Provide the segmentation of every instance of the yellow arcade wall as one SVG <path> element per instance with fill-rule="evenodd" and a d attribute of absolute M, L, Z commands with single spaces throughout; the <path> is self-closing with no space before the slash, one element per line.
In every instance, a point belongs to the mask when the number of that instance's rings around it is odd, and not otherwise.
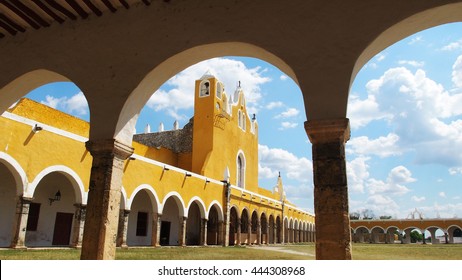
<path fill-rule="evenodd" d="M 239 128 L 236 119 L 238 107 L 234 107 L 232 113 L 233 118 L 226 120 L 225 129 L 215 126 L 209 129 L 213 149 L 206 149 L 203 144 L 210 140 L 195 137 L 193 146 L 199 141 L 202 155 L 207 154 L 204 165 L 200 167 L 202 175 L 178 168 L 189 164 L 191 157 L 178 155 L 167 149 L 155 149 L 133 141 L 135 152 L 133 156 L 134 160 L 126 160 L 124 167 L 123 187 L 128 199 L 132 197 L 135 190 L 141 186 L 151 186 L 156 195 L 159 203 L 163 202 L 166 195 L 176 191 L 181 197 L 186 208 L 194 197 L 199 197 L 208 211 L 212 203 L 217 202 L 224 208 L 226 204 L 224 187 L 221 182 L 226 161 L 234 163 L 228 165 L 231 175 L 231 184 L 236 184 L 236 157 L 239 150 L 245 152 L 246 166 L 245 189 L 232 188 L 231 202 L 241 213 L 244 208 L 248 209 L 250 216 L 255 209 L 260 217 L 263 212 L 268 220 L 271 215 L 283 219 L 281 211 L 283 205 L 278 200 L 278 195 L 258 187 L 258 178 L 257 135 L 250 132 L 250 119 L 246 118 L 246 132 Z M 29 183 L 33 181 L 39 173 L 50 166 L 63 165 L 74 171 L 82 181 L 87 193 L 92 160 L 92 157 L 85 147 L 89 129 L 89 123 L 28 99 L 21 99 L 17 104 L 0 117 L 0 128 L 4 133 L 0 134 L 0 150 L 14 158 L 25 172 Z M 290 211 L 286 210 L 283 216 L 314 223 L 314 217 L 305 212 Z M 220 112 L 214 104 L 208 117 L 194 119 L 194 123 L 204 131 L 209 123 L 207 119 Z M 32 132 L 32 127 L 36 122 L 44 128 L 38 133 Z M 201 158 L 192 156 L 192 166 Z M 205 108 L 197 108 L 196 112 L 204 112 Z M 240 108 L 247 115 L 245 106 Z M 220 102 L 220 100 L 212 100 L 213 103 Z M 193 176 L 186 176 L 187 171 Z M 165 171 L 164 165 L 170 170 Z M 232 131 L 227 135 L 227 130 Z"/>

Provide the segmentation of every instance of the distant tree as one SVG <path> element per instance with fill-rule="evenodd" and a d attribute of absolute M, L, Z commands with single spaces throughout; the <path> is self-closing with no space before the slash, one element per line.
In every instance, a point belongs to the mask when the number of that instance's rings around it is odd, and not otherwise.
<path fill-rule="evenodd" d="M 354 212 L 350 213 L 350 220 L 359 220 L 361 215 L 359 212 Z"/>
<path fill-rule="evenodd" d="M 423 237 L 424 236 L 420 233 L 416 231 L 413 231 L 410 233 L 411 243 L 416 243 L 418 241 L 422 241 Z"/>
<path fill-rule="evenodd" d="M 390 219 L 393 217 L 391 216 L 380 216 L 379 219 L 383 220 Z"/>
<path fill-rule="evenodd" d="M 375 218 L 375 215 L 373 211 L 369 209 L 365 209 L 361 211 L 362 217 L 362 219 L 366 220 L 370 220 Z"/>

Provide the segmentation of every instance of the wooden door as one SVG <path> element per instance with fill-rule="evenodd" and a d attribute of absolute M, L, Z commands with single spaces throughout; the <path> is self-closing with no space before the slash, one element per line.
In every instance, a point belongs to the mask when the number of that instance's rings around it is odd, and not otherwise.
<path fill-rule="evenodd" d="M 72 228 L 73 217 L 73 213 L 67 213 L 57 212 L 56 214 L 55 225 L 54 229 L 52 245 L 63 246 L 67 246 L 70 244 L 70 240 Z"/>

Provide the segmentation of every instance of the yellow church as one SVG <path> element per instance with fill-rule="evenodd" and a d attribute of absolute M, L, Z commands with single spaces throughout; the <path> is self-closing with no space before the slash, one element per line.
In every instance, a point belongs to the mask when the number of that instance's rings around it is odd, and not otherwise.
<path fill-rule="evenodd" d="M 181 130 L 176 122 L 172 130 L 165 130 L 162 123 L 156 133 L 147 128 L 144 133 L 133 135 L 134 154 L 124 162 L 118 232 L 116 239 L 117 247 L 136 246 L 239 245 L 314 242 L 314 216 L 290 203 L 286 198 L 281 176 L 269 190 L 258 186 L 258 123 L 255 117 L 248 114 L 243 90 L 239 86 L 231 95 L 226 92 L 223 83 L 207 72 L 195 84 L 194 116 Z M 19 101 L 0 117 L 0 160 L 0 247 L 22 248 L 27 247 L 81 247 L 85 224 L 86 206 L 92 162 L 92 157 L 85 147 L 89 133 L 89 123 L 31 100 L 24 98 Z"/>

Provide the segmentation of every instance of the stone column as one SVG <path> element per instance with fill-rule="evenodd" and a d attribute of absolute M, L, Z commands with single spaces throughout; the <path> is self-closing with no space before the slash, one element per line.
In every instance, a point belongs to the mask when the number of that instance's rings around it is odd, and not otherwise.
<path fill-rule="evenodd" d="M 410 236 L 412 229 L 407 229 L 403 232 L 405 232 L 405 237 L 403 239 L 403 243 L 406 244 L 410 244 L 411 242 L 411 234 Z"/>
<path fill-rule="evenodd" d="M 225 223 L 224 221 L 225 227 L 225 233 L 223 245 L 226 247 L 229 246 L 230 225 L 230 207 L 231 209 L 230 202 L 230 194 L 231 196 L 230 184 L 229 182 L 225 182 L 225 192 L 226 200 L 226 204 Z M 219 236 L 221 236 L 220 233 Z"/>
<path fill-rule="evenodd" d="M 275 222 L 273 225 L 273 242 L 271 243 L 276 244 L 277 242 L 277 230 L 278 230 Z"/>
<path fill-rule="evenodd" d="M 158 224 L 159 217 L 158 219 L 159 214 L 158 213 L 154 213 L 152 214 L 152 218 L 151 225 L 152 223 L 151 238 L 151 246 L 158 246 L 158 230 L 159 222 Z"/>
<path fill-rule="evenodd" d="M 261 222 L 262 221 L 258 220 L 257 225 L 257 244 L 260 245 L 261 245 L 262 242 L 261 237 L 262 232 L 261 229 Z"/>
<path fill-rule="evenodd" d="M 228 232 L 225 234 L 224 234 L 226 229 L 224 228 L 226 227 L 224 222 L 223 221 L 219 221 L 218 232 L 217 243 L 218 245 L 229 246 L 229 223 L 228 226 Z M 227 243 L 225 243 L 226 241 L 226 239 L 224 241 L 223 238 L 228 238 L 227 239 Z"/>
<path fill-rule="evenodd" d="M 235 240 L 235 245 L 241 245 L 241 219 L 239 218 L 237 218 L 237 240 Z"/>
<path fill-rule="evenodd" d="M 250 245 L 251 243 L 252 226 L 252 222 L 251 217 L 248 223 L 247 236 L 248 236 L 247 239 L 247 245 Z"/>
<path fill-rule="evenodd" d="M 349 120 L 345 118 L 344 119 L 324 120 L 310 120 L 305 123 L 305 128 L 312 145 L 313 168 L 314 178 L 314 201 L 316 233 L 316 259 L 351 259 L 351 239 L 349 215 L 347 179 L 345 153 L 345 143 L 350 138 Z"/>
<path fill-rule="evenodd" d="M 207 246 L 207 224 L 208 220 L 206 219 L 202 219 L 201 222 L 201 241 L 200 245 L 205 246 Z"/>
<path fill-rule="evenodd" d="M 86 142 L 87 149 L 91 154 L 93 159 L 90 177 L 87 208 L 81 256 L 81 260 L 110 259 L 115 259 L 116 240 L 118 228 L 122 181 L 124 161 L 133 153 L 133 148 L 112 139 L 107 140 L 93 141 Z"/>
<path fill-rule="evenodd" d="M 179 242 L 179 246 L 186 246 L 186 231 L 187 217 L 180 217 L 180 229 Z"/>
<path fill-rule="evenodd" d="M 123 248 L 128 248 L 127 242 L 128 228 L 128 223 L 130 212 L 130 210 L 124 209 L 122 209 L 119 213 L 119 233 L 117 234 L 120 234 L 120 247 Z"/>
<path fill-rule="evenodd" d="M 12 241 L 10 247 L 19 249 L 22 248 L 26 248 L 25 243 L 26 233 L 30 204 L 34 198 L 19 197 L 16 204 L 15 224 L 13 227 L 13 236 Z"/>
<path fill-rule="evenodd" d="M 71 246 L 75 248 L 81 248 L 83 235 L 84 226 L 86 211 L 86 205 L 80 204 L 74 204 L 75 208 L 74 220 L 72 233 Z"/>
<path fill-rule="evenodd" d="M 439 243 L 439 239 L 436 238 L 436 232 L 437 228 L 431 228 L 429 229 L 431 236 L 431 243 L 433 244 L 437 244 Z"/>
<path fill-rule="evenodd" d="M 162 214 L 157 213 L 157 219 L 156 234 L 155 245 L 153 245 L 157 247 L 160 246 L 160 236 L 162 220 L 161 221 Z"/>

